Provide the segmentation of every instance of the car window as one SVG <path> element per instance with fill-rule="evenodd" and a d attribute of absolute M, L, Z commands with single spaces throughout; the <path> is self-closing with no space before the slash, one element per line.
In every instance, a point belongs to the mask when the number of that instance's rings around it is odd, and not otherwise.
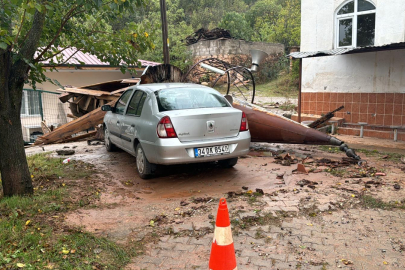
<path fill-rule="evenodd" d="M 146 99 L 147 95 L 145 92 L 142 96 L 140 101 L 138 107 L 136 115 L 139 115 L 140 116 L 142 112 L 143 107 Z"/>
<path fill-rule="evenodd" d="M 117 102 L 115 106 L 115 112 L 118 114 L 124 114 L 124 111 L 127 104 L 130 96 L 132 92 L 132 90 L 127 90 L 129 91 L 124 92 L 120 98 Z"/>
<path fill-rule="evenodd" d="M 138 114 L 138 110 L 137 110 L 143 95 L 145 95 L 144 92 L 137 90 L 133 96 L 130 102 L 128 107 L 127 114 L 130 115 L 138 116 L 140 115 L 140 111 Z"/>
<path fill-rule="evenodd" d="M 165 111 L 187 109 L 209 108 L 222 107 L 228 107 L 230 106 L 224 97 L 217 91 L 205 88 L 201 89 L 197 88 L 171 88 L 169 89 L 163 89 L 155 92 L 156 97 L 158 103 L 159 111 Z"/>

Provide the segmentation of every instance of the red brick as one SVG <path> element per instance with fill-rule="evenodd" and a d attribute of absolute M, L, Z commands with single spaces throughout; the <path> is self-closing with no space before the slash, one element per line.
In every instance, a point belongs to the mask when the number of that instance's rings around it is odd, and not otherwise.
<path fill-rule="evenodd" d="M 339 104 L 340 102 L 343 106 L 345 98 L 344 93 L 338 93 L 337 96 L 337 100 Z"/>
<path fill-rule="evenodd" d="M 375 123 L 377 125 L 383 125 L 384 123 L 384 115 L 378 115 L 377 113 Z"/>
<path fill-rule="evenodd" d="M 352 105 L 351 112 L 354 114 L 360 113 L 360 103 L 356 102 L 355 101 Z"/>
<path fill-rule="evenodd" d="M 389 115 L 387 114 L 392 115 L 393 113 L 394 107 L 392 103 L 387 103 L 389 104 L 385 104 L 384 114 Z"/>
<path fill-rule="evenodd" d="M 358 112 L 363 113 L 368 113 L 368 104 L 366 103 L 361 103 L 360 106 L 360 111 Z"/>
<path fill-rule="evenodd" d="M 373 114 L 376 113 L 376 109 L 377 105 L 375 104 L 371 104 L 371 102 L 368 106 L 368 112 L 369 114 Z"/>
<path fill-rule="evenodd" d="M 376 93 L 370 93 L 368 97 L 369 97 L 368 99 L 368 103 L 377 103 L 377 97 Z"/>
<path fill-rule="evenodd" d="M 395 93 L 394 98 L 394 104 L 403 104 L 404 94 L 400 93 Z"/>
<path fill-rule="evenodd" d="M 369 103 L 369 94 L 367 93 L 361 93 L 361 103 Z"/>
<path fill-rule="evenodd" d="M 392 125 L 393 121 L 393 117 L 391 113 L 390 115 L 385 115 L 384 118 L 384 124 L 382 125 L 387 126 L 388 126 Z"/>
<path fill-rule="evenodd" d="M 371 114 L 368 114 L 367 121 L 367 123 L 371 125 L 375 125 L 376 123 L 376 117 Z"/>
<path fill-rule="evenodd" d="M 393 104 L 394 102 L 394 93 L 386 93 L 385 98 L 385 103 L 388 104 Z"/>
<path fill-rule="evenodd" d="M 359 121 L 359 117 L 360 119 L 359 114 L 355 113 L 357 114 L 353 114 L 351 117 L 351 122 L 354 123 L 358 123 Z"/>
<path fill-rule="evenodd" d="M 403 105 L 395 104 L 393 107 L 393 114 L 398 116 L 402 115 L 403 111 Z"/>
<path fill-rule="evenodd" d="M 376 96 L 377 100 L 376 103 L 385 103 L 385 93 L 377 93 Z"/>
<path fill-rule="evenodd" d="M 331 93 L 324 93 L 324 101 L 329 103 L 331 98 Z"/>
<path fill-rule="evenodd" d="M 345 104 L 348 103 L 352 103 L 353 101 L 353 93 L 345 93 Z"/>
<path fill-rule="evenodd" d="M 331 93 L 330 97 L 330 101 L 333 102 L 337 102 L 338 100 L 338 94 L 336 93 Z"/>
<path fill-rule="evenodd" d="M 316 94 L 318 93 L 310 93 L 310 101 L 316 101 Z"/>
<path fill-rule="evenodd" d="M 359 93 L 353 93 L 353 98 L 352 102 L 355 103 L 359 103 L 361 100 L 361 94 Z"/>
<path fill-rule="evenodd" d="M 328 102 L 323 102 L 323 111 L 326 113 L 331 111 L 330 108 L 330 103 Z"/>
<path fill-rule="evenodd" d="M 317 93 L 316 100 L 318 102 L 323 102 L 323 99 L 324 93 Z"/>
<path fill-rule="evenodd" d="M 360 114 L 359 117 L 359 122 L 367 122 L 367 115 L 365 112 L 364 114 Z"/>
<path fill-rule="evenodd" d="M 401 126 L 402 124 L 402 116 L 398 115 L 394 115 L 393 117 L 393 121 L 392 125 Z"/>
<path fill-rule="evenodd" d="M 382 115 L 385 114 L 385 110 L 384 107 L 385 107 L 384 105 L 386 104 L 380 103 L 377 104 L 376 112 L 378 115 Z"/>

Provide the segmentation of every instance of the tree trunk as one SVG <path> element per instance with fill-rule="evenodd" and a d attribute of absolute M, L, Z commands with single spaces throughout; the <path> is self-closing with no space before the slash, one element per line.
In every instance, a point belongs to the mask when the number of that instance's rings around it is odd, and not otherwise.
<path fill-rule="evenodd" d="M 42 33 L 45 14 L 36 10 L 33 20 L 32 25 L 26 40 L 18 53 L 19 57 L 17 60 L 13 60 L 17 54 L 12 51 L 10 44 L 5 50 L 0 48 L 0 169 L 4 196 L 20 195 L 33 193 L 33 188 L 24 148 L 20 114 L 24 82 L 28 74 L 29 68 L 27 60 L 31 62 L 37 49 L 38 43 Z"/>
<path fill-rule="evenodd" d="M 0 169 L 4 196 L 20 195 L 25 194 L 31 194 L 33 191 L 32 183 L 29 171 L 23 144 L 23 139 L 20 115 L 21 102 L 23 87 L 23 82 L 18 84 L 13 84 L 16 88 L 11 90 L 9 83 L 10 79 L 14 79 L 10 73 L 11 67 L 11 53 L 8 51 L 0 55 L 0 131 Z"/>

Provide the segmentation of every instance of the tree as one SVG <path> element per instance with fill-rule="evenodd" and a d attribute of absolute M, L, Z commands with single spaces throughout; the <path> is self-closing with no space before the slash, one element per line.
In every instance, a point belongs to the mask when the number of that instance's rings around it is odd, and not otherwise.
<path fill-rule="evenodd" d="M 131 10 L 144 4 L 144 0 L 0 0 L 0 150 L 0 168 L 4 196 L 28 194 L 34 192 L 24 150 L 20 115 L 23 87 L 24 83 L 30 83 L 35 90 L 36 83 L 52 80 L 46 77 L 43 61 L 48 60 L 51 66 L 51 71 L 55 71 L 58 65 L 65 63 L 69 59 L 63 59 L 61 52 L 67 48 L 75 48 L 76 50 L 94 54 L 101 60 L 117 66 L 124 62 L 123 71 L 131 65 L 137 65 L 137 52 L 143 52 L 152 45 L 148 34 L 141 25 L 130 23 L 124 28 L 117 31 L 112 29 L 111 23 L 115 21 L 125 9 Z"/>
<path fill-rule="evenodd" d="M 252 30 L 250 26 L 246 20 L 244 14 L 238 13 L 233 11 L 226 14 L 224 16 L 219 24 L 219 27 L 222 28 L 229 30 L 229 31 L 234 38 L 244 39 L 247 40 L 251 40 L 252 34 Z"/>

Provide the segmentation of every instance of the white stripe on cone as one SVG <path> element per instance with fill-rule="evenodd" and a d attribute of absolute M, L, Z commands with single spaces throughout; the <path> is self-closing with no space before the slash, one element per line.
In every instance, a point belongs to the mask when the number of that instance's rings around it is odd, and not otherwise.
<path fill-rule="evenodd" d="M 213 242 L 217 242 L 215 243 L 220 246 L 225 246 L 229 245 L 233 243 L 231 228 L 230 226 L 226 227 L 216 227 L 214 231 L 214 237 Z"/>

